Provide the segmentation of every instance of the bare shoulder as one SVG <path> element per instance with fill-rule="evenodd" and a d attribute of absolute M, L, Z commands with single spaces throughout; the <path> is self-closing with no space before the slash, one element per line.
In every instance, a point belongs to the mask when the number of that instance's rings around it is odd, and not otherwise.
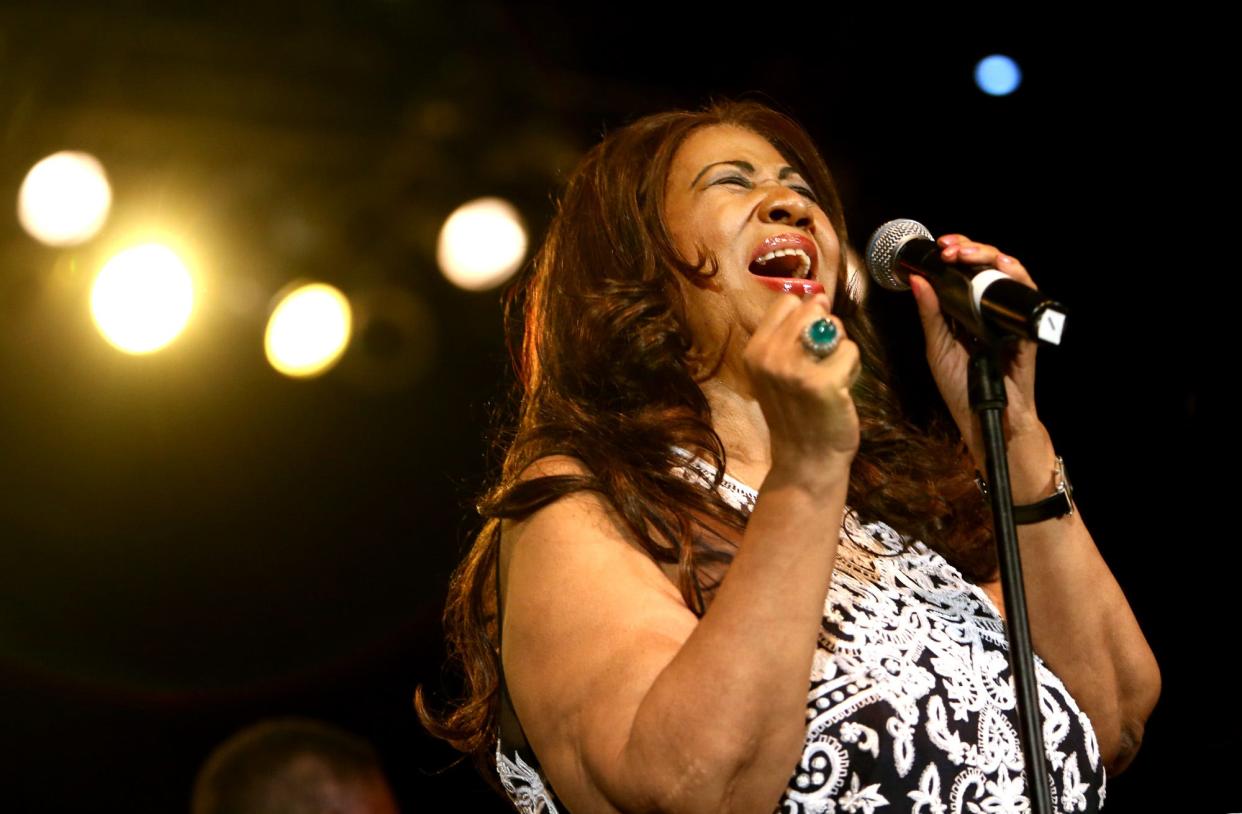
<path fill-rule="evenodd" d="M 615 508 L 605 496 L 593 490 L 581 490 L 564 496 L 521 520 L 504 520 L 501 527 L 502 580 L 508 595 L 511 581 L 528 575 L 525 567 L 511 572 L 514 565 L 539 563 L 543 586 L 554 580 L 561 588 L 571 588 L 575 583 L 564 584 L 564 580 L 595 577 L 603 567 L 613 568 L 623 565 L 626 573 L 651 582 L 652 587 L 679 596 L 659 568 L 640 546 Z M 559 475 L 591 475 L 583 461 L 569 456 L 545 456 L 528 466 L 519 477 L 520 481 Z M 512 586 L 515 591 L 524 586 L 519 583 Z"/>
<path fill-rule="evenodd" d="M 622 749 L 642 698 L 694 629 L 698 621 L 656 563 L 637 544 L 611 503 L 600 493 L 584 489 L 562 497 L 520 521 L 503 523 L 501 533 L 504 661 L 505 675 L 518 716 L 554 787 L 570 805 L 608 809 L 609 769 Z M 591 474 L 580 460 L 557 455 L 532 464 L 521 478 L 568 474 Z"/>
<path fill-rule="evenodd" d="M 599 554 L 613 546 L 633 543 L 632 536 L 627 533 L 616 510 L 604 496 L 594 490 L 581 490 L 564 496 L 521 520 L 504 520 L 501 527 L 502 557 L 506 559 L 519 539 L 523 541 L 521 548 L 524 554 L 531 549 L 557 548 L 566 546 L 589 553 Z M 545 477 L 569 475 L 590 476 L 591 472 L 581 460 L 567 455 L 554 455 L 541 458 L 529 465 L 519 476 L 519 483 Z"/>

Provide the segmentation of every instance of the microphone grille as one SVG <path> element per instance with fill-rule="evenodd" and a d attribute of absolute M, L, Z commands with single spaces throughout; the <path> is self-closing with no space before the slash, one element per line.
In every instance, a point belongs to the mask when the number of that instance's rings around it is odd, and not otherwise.
<path fill-rule="evenodd" d="M 902 245 L 912 238 L 924 238 L 932 241 L 932 234 L 921 224 L 911 219 L 895 219 L 885 223 L 875 230 L 868 242 L 865 254 L 865 262 L 871 276 L 881 287 L 895 291 L 904 291 L 909 289 L 909 285 L 897 274 L 897 254 Z"/>

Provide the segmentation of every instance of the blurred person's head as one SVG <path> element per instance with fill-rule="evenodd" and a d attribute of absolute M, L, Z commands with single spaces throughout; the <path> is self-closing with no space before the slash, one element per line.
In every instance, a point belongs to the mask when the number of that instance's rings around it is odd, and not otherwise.
<path fill-rule="evenodd" d="M 330 725 L 311 720 L 291 718 L 265 721 L 246 728 L 229 738 L 212 752 L 196 778 L 191 805 L 192 814 L 397 814 L 397 807 L 375 751 L 366 741 Z"/>

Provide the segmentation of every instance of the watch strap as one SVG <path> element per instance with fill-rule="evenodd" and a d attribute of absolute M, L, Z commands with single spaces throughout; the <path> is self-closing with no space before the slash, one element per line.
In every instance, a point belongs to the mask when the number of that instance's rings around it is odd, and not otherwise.
<path fill-rule="evenodd" d="M 1055 490 L 1052 495 L 1034 503 L 1014 507 L 1014 523 L 1020 525 L 1034 524 L 1047 520 L 1072 515 L 1075 511 L 1072 486 L 1066 474 L 1063 459 L 1057 455 L 1055 470 Z M 987 483 L 979 475 L 976 480 L 982 493 L 987 497 L 988 493 Z"/>

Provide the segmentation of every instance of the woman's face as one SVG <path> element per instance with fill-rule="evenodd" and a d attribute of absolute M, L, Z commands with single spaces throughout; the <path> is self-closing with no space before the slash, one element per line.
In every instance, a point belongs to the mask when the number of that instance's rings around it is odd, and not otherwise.
<path fill-rule="evenodd" d="M 781 296 L 834 291 L 840 250 L 837 238 L 825 212 L 816 203 L 806 181 L 765 138 L 740 127 L 714 124 L 692 132 L 673 157 L 665 192 L 665 219 L 678 253 L 692 264 L 714 255 L 719 267 L 716 276 L 682 285 L 695 347 L 710 354 L 719 350 L 732 330 L 730 342 L 740 351 L 752 335 L 765 311 Z"/>

